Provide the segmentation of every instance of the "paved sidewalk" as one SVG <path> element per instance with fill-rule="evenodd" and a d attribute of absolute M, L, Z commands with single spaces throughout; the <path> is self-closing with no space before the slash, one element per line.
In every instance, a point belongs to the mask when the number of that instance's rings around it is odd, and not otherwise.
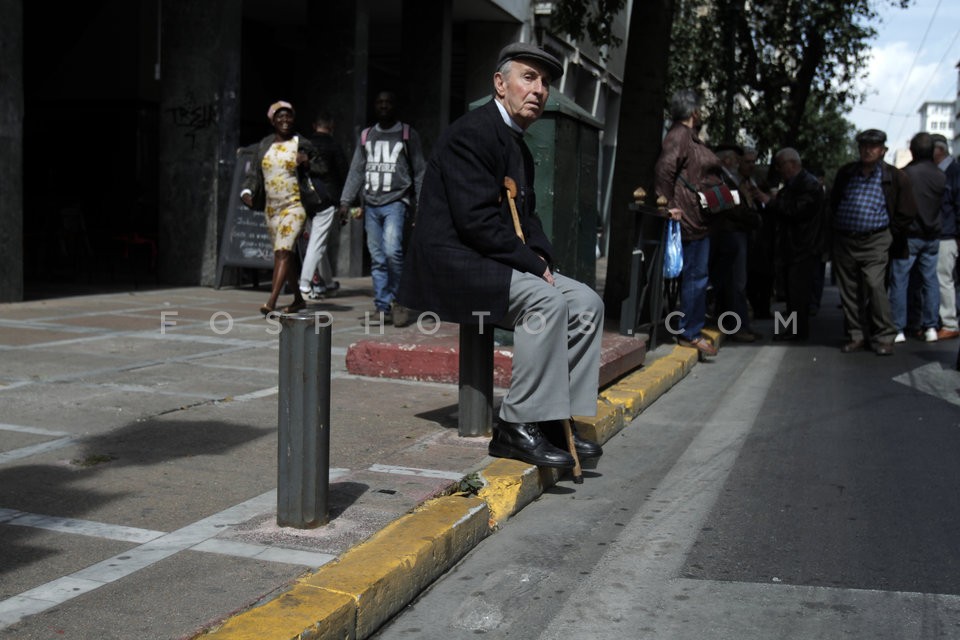
<path fill-rule="evenodd" d="M 333 316 L 333 361 L 330 460 L 330 524 L 308 531 L 276 527 L 277 325 L 266 322 L 256 310 L 267 297 L 266 290 L 185 288 L 80 296 L 0 305 L 0 638 L 187 638 L 201 634 L 226 638 L 366 637 L 485 536 L 558 479 L 556 472 L 486 456 L 487 438 L 458 438 L 456 416 L 458 391 L 456 384 L 353 375 L 346 370 L 349 345 L 402 333 L 398 328 L 365 326 L 362 312 L 370 307 L 369 278 L 344 279 L 340 295 L 312 307 Z M 696 360 L 693 350 L 664 346 L 600 394 L 598 418 L 580 422 L 584 434 L 605 441 L 691 369 Z M 454 493 L 465 478 L 483 487 L 476 493 Z"/>

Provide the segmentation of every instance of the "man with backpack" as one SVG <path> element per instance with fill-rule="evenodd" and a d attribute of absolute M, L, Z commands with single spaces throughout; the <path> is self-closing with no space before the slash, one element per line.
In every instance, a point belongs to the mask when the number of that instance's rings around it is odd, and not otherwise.
<path fill-rule="evenodd" d="M 374 104 L 377 124 L 362 131 L 340 199 L 339 215 L 345 218 L 349 206 L 362 191 L 364 225 L 371 262 L 371 274 L 374 291 L 374 312 L 386 322 L 400 323 L 394 317 L 395 300 L 403 265 L 403 244 L 404 224 L 409 211 L 416 206 L 425 168 L 425 163 L 418 134 L 407 124 L 399 122 L 396 116 L 396 96 L 392 92 L 384 91 L 377 94 Z"/>

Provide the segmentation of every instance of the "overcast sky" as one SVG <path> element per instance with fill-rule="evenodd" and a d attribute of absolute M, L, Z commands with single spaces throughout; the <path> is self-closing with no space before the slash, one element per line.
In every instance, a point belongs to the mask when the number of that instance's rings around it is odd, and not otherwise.
<path fill-rule="evenodd" d="M 863 89 L 868 93 L 865 103 L 853 109 L 848 116 L 858 130 L 877 128 L 886 131 L 890 150 L 908 146 L 909 139 L 920 129 L 919 107 L 926 101 L 956 101 L 958 70 L 956 66 L 960 59 L 960 0 L 914 0 L 907 10 L 889 8 L 887 0 L 878 0 L 881 22 L 876 25 L 878 36 L 873 42 L 873 48 Z"/>

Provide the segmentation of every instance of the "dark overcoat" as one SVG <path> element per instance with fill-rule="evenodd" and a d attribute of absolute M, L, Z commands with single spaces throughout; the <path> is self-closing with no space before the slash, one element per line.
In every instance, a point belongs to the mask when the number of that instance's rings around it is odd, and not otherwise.
<path fill-rule="evenodd" d="M 826 248 L 825 194 L 818 179 L 810 172 L 802 168 L 799 173 L 788 180 L 767 207 L 777 218 L 777 223 L 781 236 L 779 245 L 783 253 L 783 258 L 786 263 L 798 263 L 813 257 L 820 257 Z"/>
<path fill-rule="evenodd" d="M 491 101 L 462 116 L 445 130 L 438 141 L 426 170 L 421 191 L 416 222 L 405 260 L 398 296 L 401 305 L 422 311 L 433 311 L 444 321 L 475 324 L 481 322 L 497 323 L 506 313 L 513 270 L 542 275 L 552 260 L 552 247 L 535 212 L 534 167 L 532 156 L 520 136 L 505 123 L 495 103 Z M 521 241 L 515 231 L 503 183 L 506 176 L 512 177 L 519 187 L 516 204 L 526 242 Z"/>

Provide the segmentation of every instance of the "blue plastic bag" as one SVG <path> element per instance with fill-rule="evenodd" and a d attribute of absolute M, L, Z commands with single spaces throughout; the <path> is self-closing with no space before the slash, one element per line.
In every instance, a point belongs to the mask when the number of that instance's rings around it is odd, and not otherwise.
<path fill-rule="evenodd" d="M 665 245 L 665 253 L 663 267 L 663 276 L 667 279 L 671 279 L 679 277 L 682 271 L 683 265 L 683 254 L 680 224 L 678 220 L 670 219 L 668 222 Z"/>

